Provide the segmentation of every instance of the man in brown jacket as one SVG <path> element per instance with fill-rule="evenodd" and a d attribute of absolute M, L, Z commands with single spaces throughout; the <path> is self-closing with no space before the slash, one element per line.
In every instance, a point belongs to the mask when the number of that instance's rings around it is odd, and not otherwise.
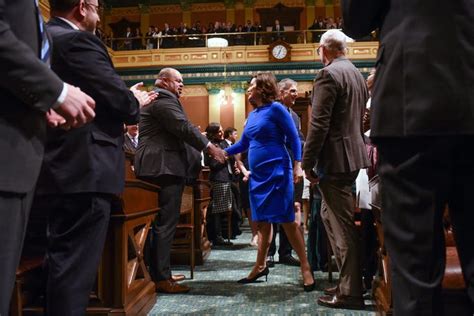
<path fill-rule="evenodd" d="M 318 52 L 325 67 L 320 71 L 315 80 L 313 91 L 311 121 L 304 150 L 303 167 L 309 180 L 318 183 L 323 199 L 321 214 L 340 274 L 338 286 L 324 290 L 327 295 L 317 299 L 320 305 L 337 308 L 363 309 L 362 282 L 357 233 L 353 217 L 354 205 L 351 188 L 360 169 L 369 165 L 362 132 L 362 119 L 368 94 L 364 78 L 354 65 L 345 57 L 346 45 L 346 36 L 338 30 L 330 30 L 322 35 Z"/>

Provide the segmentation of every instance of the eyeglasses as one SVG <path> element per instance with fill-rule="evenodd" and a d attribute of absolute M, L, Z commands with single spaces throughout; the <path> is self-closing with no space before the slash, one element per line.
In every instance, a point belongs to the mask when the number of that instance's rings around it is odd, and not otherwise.
<path fill-rule="evenodd" d="M 321 48 L 324 47 L 322 45 L 318 47 L 316 51 L 319 56 L 320 54 Z"/>

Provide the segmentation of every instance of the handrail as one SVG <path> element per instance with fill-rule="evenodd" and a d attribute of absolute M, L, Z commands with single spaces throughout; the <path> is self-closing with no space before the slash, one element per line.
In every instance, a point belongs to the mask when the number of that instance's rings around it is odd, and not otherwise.
<path fill-rule="evenodd" d="M 153 49 L 188 47 L 206 47 L 207 39 L 215 37 L 221 37 L 229 40 L 229 46 L 240 45 L 248 45 L 252 46 L 269 44 L 277 39 L 281 39 L 291 44 L 298 44 L 296 43 L 306 44 L 310 41 L 314 43 L 319 41 L 320 36 L 328 29 L 308 29 L 304 30 L 284 31 L 279 31 L 241 32 L 217 33 L 191 34 L 163 35 L 135 37 L 120 37 L 103 39 L 104 43 L 111 48 L 115 50 Z M 368 37 L 356 40 L 358 41 L 377 41 L 375 33 Z"/>

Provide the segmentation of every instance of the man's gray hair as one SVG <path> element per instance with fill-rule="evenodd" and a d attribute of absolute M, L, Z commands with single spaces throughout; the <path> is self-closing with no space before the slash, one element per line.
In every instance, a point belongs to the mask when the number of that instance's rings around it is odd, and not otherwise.
<path fill-rule="evenodd" d="M 326 47 L 328 50 L 333 51 L 345 52 L 347 48 L 347 42 L 349 42 L 353 41 L 353 40 L 345 35 L 342 31 L 336 29 L 332 29 L 327 31 L 321 36 L 320 43 L 320 45 Z"/>
<path fill-rule="evenodd" d="M 291 86 L 292 85 L 297 85 L 297 82 L 289 78 L 284 78 L 286 79 L 282 79 L 278 84 L 278 87 L 280 91 L 284 90 L 288 90 Z"/>

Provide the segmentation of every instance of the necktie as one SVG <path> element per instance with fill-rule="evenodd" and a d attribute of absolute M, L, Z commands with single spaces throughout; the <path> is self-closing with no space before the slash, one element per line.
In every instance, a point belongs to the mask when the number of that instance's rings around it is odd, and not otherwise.
<path fill-rule="evenodd" d="M 39 28 L 41 40 L 41 49 L 40 56 L 41 60 L 45 63 L 50 64 L 51 47 L 44 26 L 44 21 L 40 12 L 39 7 L 38 0 L 35 0 L 36 7 L 37 11 Z"/>
<path fill-rule="evenodd" d="M 136 138 L 134 136 L 132 139 L 131 137 L 132 144 L 134 148 L 137 148 L 138 144 L 138 142 Z"/>

